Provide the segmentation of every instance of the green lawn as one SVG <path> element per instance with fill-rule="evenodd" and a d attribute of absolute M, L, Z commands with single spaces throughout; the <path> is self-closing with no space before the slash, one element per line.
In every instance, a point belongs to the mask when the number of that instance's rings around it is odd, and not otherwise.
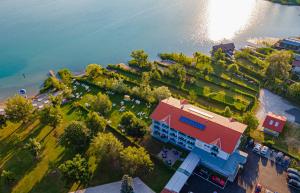
<path fill-rule="evenodd" d="M 5 185 L 2 180 L 0 184 L 0 192 L 6 193 L 10 192 L 21 193 L 31 192 L 36 193 L 49 193 L 51 192 L 62 193 L 84 187 L 75 183 L 67 185 L 57 168 L 58 165 L 64 161 L 72 158 L 75 154 L 75 152 L 70 151 L 59 145 L 58 138 L 63 132 L 68 123 L 73 120 L 84 120 L 87 113 L 80 108 L 73 107 L 71 103 L 62 107 L 64 115 L 63 123 L 58 128 L 54 129 L 48 126 L 42 126 L 37 118 L 32 119 L 31 123 L 25 124 L 15 124 L 9 123 L 7 127 L 3 128 L 0 133 L 0 168 L 13 171 L 16 175 L 17 181 L 13 184 L 9 186 Z M 155 191 L 160 191 L 164 186 L 175 171 L 154 158 L 155 167 L 153 172 L 147 176 L 143 176 L 143 180 Z M 109 164 L 103 165 L 99 164 L 94 176 L 89 185 L 93 186 L 120 180 L 123 174 L 120 168 L 112 168 Z M 112 103 L 116 104 L 107 118 L 111 121 L 111 125 L 115 127 L 119 124 L 120 118 L 122 114 L 119 110 L 121 106 L 120 103 L 123 99 L 123 95 L 115 94 L 109 94 Z M 32 137 L 37 138 L 41 143 L 43 147 L 41 159 L 37 160 L 23 148 L 24 144 Z M 141 101 L 139 106 L 132 101 L 125 102 L 126 110 L 130 110 L 135 113 L 142 112 L 146 112 L 146 116 L 148 117 L 154 107 L 147 108 L 145 102 Z M 112 132 L 118 139 L 122 141 L 125 146 L 130 145 L 129 141 L 113 130 L 107 130 L 107 132 Z M 96 87 L 91 87 L 90 93 L 95 94 L 101 91 L 106 92 Z M 85 92 L 82 86 L 77 86 L 77 92 Z M 162 147 L 160 142 L 157 142 L 157 152 Z M 150 119 L 144 117 L 143 119 L 150 125 Z M 148 150 L 152 150 L 153 146 L 144 146 Z M 85 101 L 77 100 L 84 105 Z M 145 138 L 152 139 L 148 134 Z M 133 104 L 136 107 L 132 108 Z"/>

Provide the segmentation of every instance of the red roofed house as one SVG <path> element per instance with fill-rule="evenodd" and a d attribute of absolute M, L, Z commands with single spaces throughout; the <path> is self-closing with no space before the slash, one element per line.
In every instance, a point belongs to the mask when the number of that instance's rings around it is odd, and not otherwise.
<path fill-rule="evenodd" d="M 277 115 L 271 112 L 269 112 L 264 121 L 262 127 L 264 132 L 272 135 L 277 136 L 282 132 L 287 119 L 283 116 Z"/>
<path fill-rule="evenodd" d="M 171 97 L 161 101 L 154 111 L 151 116 L 152 120 L 151 131 L 152 136 L 164 142 L 172 143 L 191 152 L 190 153 L 166 186 L 163 192 L 179 192 L 180 190 L 195 168 L 200 165 L 216 172 L 229 181 L 234 181 L 234 180 L 241 165 L 245 164 L 247 158 L 247 154 L 238 150 L 242 135 L 247 126 L 232 119 L 228 118 L 222 116 L 189 104 L 186 100 L 179 100 Z"/>

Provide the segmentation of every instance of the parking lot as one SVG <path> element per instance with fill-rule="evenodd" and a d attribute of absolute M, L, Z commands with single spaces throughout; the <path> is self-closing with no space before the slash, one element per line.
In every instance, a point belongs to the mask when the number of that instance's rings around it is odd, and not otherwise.
<path fill-rule="evenodd" d="M 219 193 L 252 193 L 257 183 L 260 183 L 263 187 L 268 189 L 274 192 L 283 193 L 295 193 L 300 191 L 290 189 L 287 184 L 286 177 L 286 173 L 282 167 L 269 160 L 249 151 L 248 154 L 249 154 L 248 161 L 243 169 L 238 176 L 235 182 L 227 184 L 226 188 L 223 190 L 212 184 L 206 181 L 195 175 L 192 175 L 183 188 L 181 193 L 186 193 L 190 192 L 197 193 L 213 193 L 215 190 Z"/>

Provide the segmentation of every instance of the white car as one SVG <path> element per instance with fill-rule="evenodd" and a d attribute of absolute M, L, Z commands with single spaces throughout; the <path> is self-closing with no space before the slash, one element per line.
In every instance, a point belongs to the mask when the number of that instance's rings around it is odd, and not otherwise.
<path fill-rule="evenodd" d="M 258 153 L 261 151 L 262 145 L 258 143 L 256 143 L 252 151 Z"/>
<path fill-rule="evenodd" d="M 261 149 L 260 154 L 262 155 L 266 155 L 268 153 L 269 149 L 267 146 L 263 146 Z"/>

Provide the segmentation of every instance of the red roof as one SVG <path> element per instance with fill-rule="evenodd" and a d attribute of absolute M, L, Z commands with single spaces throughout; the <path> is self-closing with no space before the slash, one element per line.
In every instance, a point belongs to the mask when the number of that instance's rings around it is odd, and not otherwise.
<path fill-rule="evenodd" d="M 172 128 L 197 139 L 208 144 L 215 144 L 219 146 L 222 150 L 230 154 L 234 151 L 236 145 L 247 126 L 243 124 L 236 122 L 232 120 L 210 112 L 201 109 L 190 105 L 184 105 L 180 108 L 177 104 L 170 104 L 176 102 L 177 99 L 169 98 L 161 101 L 154 111 L 151 116 L 152 119 L 158 121 L 165 121 Z M 202 130 L 185 123 L 179 120 L 181 116 L 186 117 L 203 125 L 205 125 L 205 129 Z M 201 116 L 188 110 L 192 108 L 190 107 L 200 109 L 203 113 L 204 111 L 203 115 L 210 113 L 211 117 Z M 236 129 L 231 128 L 233 125 Z M 168 102 L 169 99 L 172 102 Z M 180 102 L 177 103 L 180 104 Z"/>
<path fill-rule="evenodd" d="M 286 117 L 274 114 L 275 113 L 269 112 L 264 121 L 262 126 L 265 128 L 281 133 L 283 129 L 286 122 Z"/>
<path fill-rule="evenodd" d="M 161 192 L 162 193 L 176 193 L 176 192 L 168 190 L 169 189 L 164 188 Z"/>

